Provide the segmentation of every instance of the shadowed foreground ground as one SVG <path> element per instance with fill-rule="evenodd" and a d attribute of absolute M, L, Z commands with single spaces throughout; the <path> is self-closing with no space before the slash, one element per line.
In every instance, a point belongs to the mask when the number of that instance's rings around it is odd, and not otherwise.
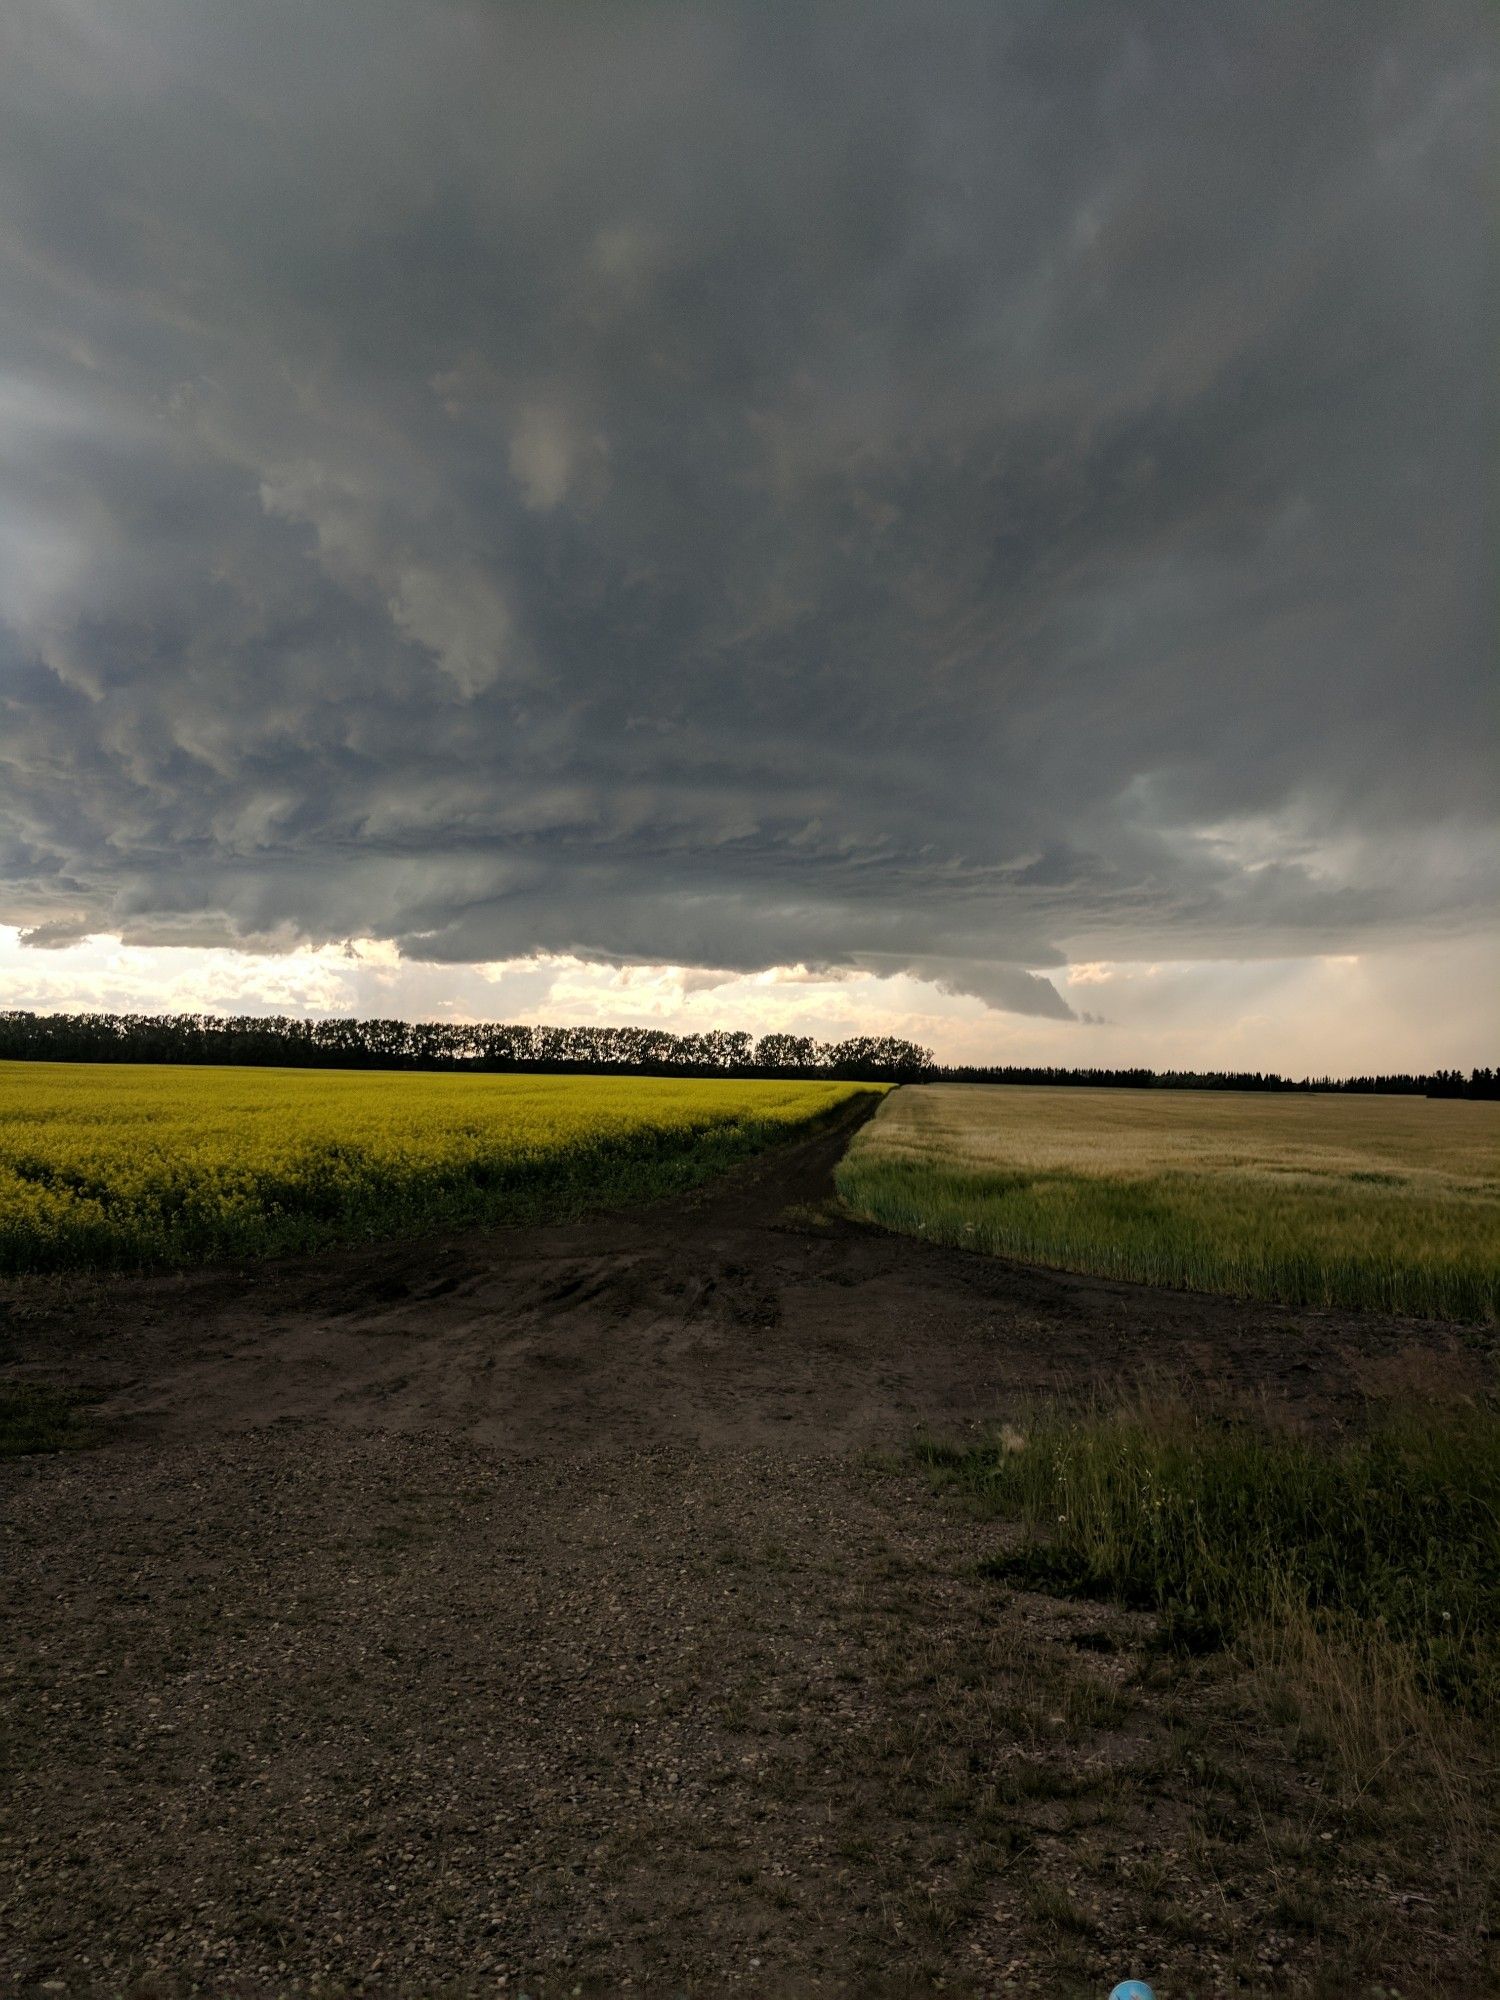
<path fill-rule="evenodd" d="M 1268 1722 L 1224 1659 L 1169 1665 L 1148 1652 L 1148 1619 L 1006 1592 L 974 1567 L 1002 1532 L 937 1499 L 897 1456 L 920 1425 L 949 1434 L 1019 1408 L 1027 1396 L 1167 1379 L 1336 1425 L 1372 1381 L 1474 1371 L 1474 1351 L 1448 1330 L 1251 1306 L 1021 1270 L 854 1228 L 827 1208 L 842 1131 L 772 1153 L 689 1203 L 543 1231 L 483 1233 L 242 1272 L 6 1289 L 5 1372 L 98 1393 L 99 1449 L 3 1466 L 7 1771 L 0 1898 L 0 1991 L 274 1993 L 1102 1993 L 1129 1970 L 1151 1977 L 1162 2000 L 1189 1992 L 1358 1992 L 1397 1962 L 1404 1993 L 1485 1991 L 1486 1919 L 1465 1829 L 1351 1808 L 1308 1745 Z"/>

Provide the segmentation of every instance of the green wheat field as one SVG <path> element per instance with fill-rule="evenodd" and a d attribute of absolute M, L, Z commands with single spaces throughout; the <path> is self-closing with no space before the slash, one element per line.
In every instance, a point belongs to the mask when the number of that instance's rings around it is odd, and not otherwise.
<path fill-rule="evenodd" d="M 1370 1308 L 1404 1316 L 1485 1322 L 1500 1311 L 1500 1103 L 1413 1098 L 932 1085 L 895 1092 L 858 1136 L 837 1172 L 838 1191 L 851 1213 L 887 1228 L 1032 1263 L 1109 1277 L 1258 1297 L 1290 1304 Z"/>

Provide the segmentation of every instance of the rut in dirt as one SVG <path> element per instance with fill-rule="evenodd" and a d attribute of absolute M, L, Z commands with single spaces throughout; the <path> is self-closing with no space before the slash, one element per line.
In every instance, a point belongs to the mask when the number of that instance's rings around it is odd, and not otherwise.
<path fill-rule="evenodd" d="M 861 1451 L 990 1422 L 1025 1394 L 1101 1390 L 1148 1372 L 1279 1399 L 1318 1422 L 1353 1404 L 1364 1372 L 1446 1332 L 1159 1293 L 1012 1267 L 863 1229 L 838 1215 L 830 1179 L 854 1120 L 749 1162 L 691 1200 L 540 1229 L 484 1231 L 249 1270 L 6 1288 L 7 1369 L 99 1394 L 99 1448 L 1 1465 L 0 1703 L 9 1743 L 0 1831 L 0 1985 L 83 1995 L 481 1994 L 908 1995 L 1056 1990 L 1063 1970 L 1104 1991 L 1120 1964 L 1149 1961 L 1194 1991 L 1243 1990 L 1233 1964 L 1260 1964 L 1283 1881 L 1245 1842 L 1299 1840 L 1311 1803 L 1306 1772 L 1253 1743 L 1257 1820 L 1203 1819 L 1197 1780 L 1178 1754 L 1185 1725 L 1221 1751 L 1239 1725 L 1229 1682 L 1179 1689 L 1168 1712 L 1143 1679 L 1148 1620 L 1104 1607 L 1002 1595 L 981 1567 L 995 1529 L 936 1502 L 906 1462 Z M 1173 1944 L 1145 1902 L 1117 1893 L 1144 1848 L 1208 1857 L 1170 1878 Z M 1328 1944 L 1381 1936 L 1380 1868 L 1360 1863 Z M 1453 1991 L 1473 1987 L 1472 1926 L 1443 1916 L 1425 1947 Z M 1092 1928 L 1060 1946 L 1052 1911 L 1065 1892 Z"/>
<path fill-rule="evenodd" d="M 904 1444 L 918 1427 L 947 1431 L 989 1422 L 1020 1398 L 1112 1392 L 1149 1379 L 1326 1415 L 1358 1405 L 1367 1371 L 1408 1350 L 1441 1350 L 1461 1369 L 1469 1351 L 1459 1330 L 1339 1312 L 1283 1308 L 1044 1271 L 885 1234 L 846 1219 L 834 1198 L 833 1168 L 873 1105 L 857 1101 L 827 1129 L 769 1151 L 685 1199 L 545 1227 L 479 1229 L 437 1238 L 353 1248 L 260 1267 L 130 1279 L 14 1283 L 5 1290 L 13 1370 L 100 1393 L 100 1418 L 122 1437 L 197 1436 L 313 1417 L 357 1428 L 437 1429 L 522 1453 L 663 1443 L 804 1445 L 820 1450 Z"/>

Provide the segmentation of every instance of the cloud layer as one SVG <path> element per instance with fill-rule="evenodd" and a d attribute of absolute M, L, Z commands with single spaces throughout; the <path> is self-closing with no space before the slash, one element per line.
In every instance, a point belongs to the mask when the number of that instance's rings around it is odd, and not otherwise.
<path fill-rule="evenodd" d="M 1482 933 L 1497 896 L 1488 481 L 1494 413 L 1485 173 L 1497 45 L 1483 5 L 1329 4 L 659 8 L 18 0 L 0 69 L 0 916 L 46 945 L 105 930 L 136 942 L 286 946 L 368 936 L 426 961 L 491 961 L 547 952 L 607 963 L 905 973 L 1002 1009 L 1063 1019 L 1078 1009 L 1049 974 L 1071 959 L 1284 959 Z"/>

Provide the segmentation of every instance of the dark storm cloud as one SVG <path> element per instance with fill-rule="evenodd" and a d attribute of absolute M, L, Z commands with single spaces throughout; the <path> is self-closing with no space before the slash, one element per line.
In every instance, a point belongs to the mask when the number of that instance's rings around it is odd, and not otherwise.
<path fill-rule="evenodd" d="M 1485 174 L 1495 49 L 1482 5 L 709 7 L 200 4 L 201 0 L 19 0 L 0 30 L 0 915 L 49 943 L 104 929 L 144 942 L 394 937 L 414 957 L 487 960 L 541 950 L 742 970 L 777 963 L 917 972 L 1006 1009 L 1066 1014 L 1045 973 L 1069 956 L 1291 954 L 1482 923 L 1495 894 L 1486 479 L 1492 412 Z"/>

